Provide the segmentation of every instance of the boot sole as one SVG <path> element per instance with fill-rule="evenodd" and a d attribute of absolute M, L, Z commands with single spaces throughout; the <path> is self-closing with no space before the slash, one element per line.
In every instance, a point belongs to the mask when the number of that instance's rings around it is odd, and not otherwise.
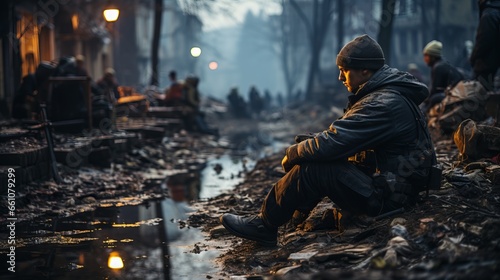
<path fill-rule="evenodd" d="M 277 246 L 276 245 L 277 241 L 275 240 L 273 241 L 260 239 L 253 236 L 246 235 L 233 229 L 229 224 L 227 224 L 223 218 L 223 216 L 221 216 L 220 219 L 221 222 L 224 227 L 231 233 L 236 236 L 247 239 L 255 241 L 264 246 L 271 247 Z"/>

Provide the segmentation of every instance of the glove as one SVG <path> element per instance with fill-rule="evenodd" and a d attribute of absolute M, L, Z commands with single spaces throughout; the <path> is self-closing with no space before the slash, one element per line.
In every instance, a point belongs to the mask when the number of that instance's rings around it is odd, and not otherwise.
<path fill-rule="evenodd" d="M 285 156 L 282 160 L 282 166 L 284 171 L 286 172 L 290 171 L 293 167 L 299 163 L 300 161 L 297 154 L 297 148 L 298 144 L 293 144 L 286 149 Z"/>
<path fill-rule="evenodd" d="M 300 134 L 296 135 L 294 140 L 295 140 L 296 143 L 299 143 L 305 140 L 312 138 L 314 138 L 314 134 L 312 133 L 309 133 L 305 134 Z"/>
<path fill-rule="evenodd" d="M 291 170 L 295 165 L 296 164 L 291 164 L 290 161 L 289 161 L 287 156 L 285 154 L 284 158 L 283 158 L 281 163 L 284 171 L 287 172 Z"/>

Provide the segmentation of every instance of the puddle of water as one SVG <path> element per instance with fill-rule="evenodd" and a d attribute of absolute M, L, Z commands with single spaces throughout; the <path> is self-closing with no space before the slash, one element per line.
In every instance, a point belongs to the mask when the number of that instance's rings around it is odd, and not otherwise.
<path fill-rule="evenodd" d="M 197 250 L 194 244 L 203 241 L 204 237 L 198 229 L 188 228 L 181 229 L 177 221 L 185 219 L 190 208 L 183 202 L 176 202 L 170 199 L 157 202 L 151 202 L 145 205 L 101 208 L 66 219 L 37 221 L 17 226 L 16 271 L 14 279 L 138 279 L 207 279 L 206 276 L 217 272 L 213 262 L 219 253 L 211 250 Z M 124 267 L 120 269 L 111 269 L 109 263 L 111 256 L 120 257 Z M 7 250 L 1 249 L 2 262 L 6 263 Z M 163 215 L 164 221 L 158 218 Z M 1 248 L 7 248 L 3 243 Z"/>
<path fill-rule="evenodd" d="M 199 229 L 184 227 L 183 223 L 188 217 L 191 210 L 187 201 L 210 198 L 232 188 L 243 180 L 243 172 L 254 167 L 256 161 L 233 156 L 225 155 L 208 161 L 207 166 L 200 174 L 188 174 L 188 179 L 176 184 L 172 183 L 167 186 L 171 198 L 134 205 L 102 207 L 90 212 L 85 212 L 66 218 L 39 220 L 18 224 L 16 228 L 16 270 L 15 277 L 6 279 L 140 279 L 207 279 L 207 275 L 214 275 L 219 271 L 214 262 L 220 252 L 208 249 L 202 245 L 205 237 Z M 5 264 L 9 247 L 5 233 L 0 233 L 0 260 Z M 121 257 L 123 268 L 114 270 L 107 265 L 111 257 Z"/>
<path fill-rule="evenodd" d="M 200 199 L 205 199 L 214 197 L 224 192 L 226 192 L 232 189 L 244 180 L 244 172 L 254 169 L 255 161 L 247 157 L 233 156 L 226 154 L 223 156 L 209 160 L 206 168 L 201 171 L 201 186 L 199 196 Z"/>

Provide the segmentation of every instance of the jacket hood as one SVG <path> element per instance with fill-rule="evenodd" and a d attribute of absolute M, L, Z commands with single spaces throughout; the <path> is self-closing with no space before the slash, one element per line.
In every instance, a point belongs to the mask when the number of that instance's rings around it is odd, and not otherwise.
<path fill-rule="evenodd" d="M 391 68 L 387 65 L 384 66 L 374 73 L 370 80 L 365 83 L 355 94 L 357 100 L 374 91 L 385 89 L 391 89 L 396 91 L 413 101 L 417 106 L 425 100 L 429 95 L 429 91 L 426 85 L 418 81 L 413 75 L 395 68 Z"/>

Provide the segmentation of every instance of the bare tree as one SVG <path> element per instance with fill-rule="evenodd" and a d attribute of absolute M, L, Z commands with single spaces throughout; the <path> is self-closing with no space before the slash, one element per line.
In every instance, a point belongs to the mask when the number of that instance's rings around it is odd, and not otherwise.
<path fill-rule="evenodd" d="M 290 0 L 290 4 L 296 12 L 305 27 L 310 47 L 310 58 L 309 65 L 306 88 L 306 98 L 314 101 L 318 99 L 313 90 L 314 83 L 318 80 L 319 68 L 319 60 L 321 52 L 331 19 L 332 7 L 333 0 L 313 0 L 312 13 L 312 17 L 308 17 L 295 0 Z"/>
<path fill-rule="evenodd" d="M 337 11 L 338 15 L 337 30 L 337 37 L 338 51 L 339 53 L 342 47 L 343 47 L 344 29 L 344 0 L 337 0 Z"/>
<path fill-rule="evenodd" d="M 392 30 L 395 14 L 395 10 L 396 0 L 383 0 L 382 4 L 382 8 L 380 20 L 380 26 L 377 40 L 385 54 L 386 63 L 388 64 L 390 63 L 391 45 Z"/>
<path fill-rule="evenodd" d="M 429 30 L 429 25 L 427 15 L 427 13 L 423 11 L 427 10 L 428 4 L 426 0 L 419 0 L 420 3 L 421 25 L 422 30 Z M 428 42 L 429 39 L 428 38 L 427 33 L 429 32 L 423 32 L 422 35 L 423 42 Z"/>
<path fill-rule="evenodd" d="M 151 54 L 151 60 L 152 74 L 150 82 L 150 85 L 158 86 L 159 82 L 158 74 L 159 76 L 159 54 L 162 20 L 164 9 L 164 0 L 154 0 L 154 21 Z M 197 16 L 201 11 L 214 12 L 223 12 L 226 14 L 231 5 L 230 3 L 221 3 L 223 2 L 227 2 L 227 0 L 181 0 L 180 3 L 184 12 L 191 16 Z M 187 20 L 192 20 L 189 16 Z"/>
<path fill-rule="evenodd" d="M 229 18 L 234 18 L 233 12 L 234 6 L 235 6 L 243 2 L 245 0 L 178 0 L 180 6 L 182 10 L 188 14 L 195 16 L 199 16 L 203 13 L 214 14 L 222 14 Z M 266 2 L 265 0 L 260 0 L 264 5 Z"/>
<path fill-rule="evenodd" d="M 278 36 L 277 40 L 278 44 L 278 52 L 280 56 L 281 66 L 283 73 L 288 99 L 290 100 L 294 91 L 299 83 L 300 77 L 303 73 L 305 68 L 301 67 L 305 61 L 305 56 L 300 54 L 299 45 L 297 41 L 299 40 L 298 36 L 299 34 L 290 28 L 289 21 L 289 15 L 288 10 L 283 8 L 282 13 L 279 18 L 279 32 L 272 33 Z M 285 0 L 281 0 L 282 7 L 285 7 Z"/>
<path fill-rule="evenodd" d="M 161 26 L 163 11 L 163 0 L 155 0 L 154 9 L 154 25 L 151 54 L 152 60 L 152 74 L 151 78 L 150 85 L 158 86 L 159 82 L 158 77 L 158 70 L 159 52 L 160 38 L 161 30 Z"/>
<path fill-rule="evenodd" d="M 441 12 L 441 1 L 437 1 L 434 3 L 435 15 L 435 20 L 434 31 L 433 36 L 434 34 L 434 39 L 439 40 L 440 40 L 440 28 L 441 22 L 440 20 L 442 15 Z"/>

